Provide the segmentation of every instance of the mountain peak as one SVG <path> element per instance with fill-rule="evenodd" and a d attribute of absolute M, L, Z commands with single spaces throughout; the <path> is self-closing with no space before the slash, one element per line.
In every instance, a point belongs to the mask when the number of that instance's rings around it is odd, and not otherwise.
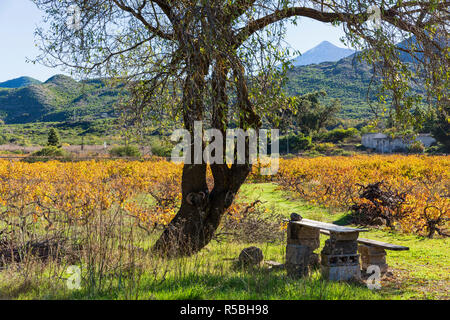
<path fill-rule="evenodd" d="M 313 64 L 317 64 L 325 62 L 336 62 L 351 55 L 355 53 L 355 51 L 351 49 L 343 48 L 337 46 L 328 41 L 322 41 L 320 44 L 306 52 L 292 61 L 294 66 L 299 66 Z"/>
<path fill-rule="evenodd" d="M 318 46 L 315 47 L 325 46 L 328 46 L 337 47 L 337 46 L 328 41 L 324 40 L 326 41 L 322 41 Z"/>
<path fill-rule="evenodd" d="M 24 76 L 22 77 L 21 77 L 10 80 L 3 82 L 0 83 L 0 88 L 14 88 L 12 89 L 26 87 L 33 84 L 38 84 L 42 83 L 38 80 L 30 77 Z"/>
<path fill-rule="evenodd" d="M 60 74 L 57 74 L 57 75 L 50 77 L 46 82 L 45 80 L 46 85 L 48 83 L 54 83 L 59 84 L 57 83 L 72 82 L 76 82 L 74 79 L 68 76 Z"/>

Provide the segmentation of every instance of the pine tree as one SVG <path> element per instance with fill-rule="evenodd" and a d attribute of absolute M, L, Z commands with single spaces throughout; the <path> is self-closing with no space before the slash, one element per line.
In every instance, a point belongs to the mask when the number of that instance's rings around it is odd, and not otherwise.
<path fill-rule="evenodd" d="M 60 138 L 58 133 L 56 129 L 55 128 L 51 128 L 48 135 L 48 146 L 52 146 L 59 147 L 61 146 L 60 142 Z"/>

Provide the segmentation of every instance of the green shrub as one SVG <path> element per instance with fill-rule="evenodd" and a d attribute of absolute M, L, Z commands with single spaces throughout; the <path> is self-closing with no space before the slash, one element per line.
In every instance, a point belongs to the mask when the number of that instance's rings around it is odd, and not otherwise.
<path fill-rule="evenodd" d="M 332 143 L 319 143 L 314 146 L 314 150 L 318 152 L 329 152 L 336 148 L 336 146 Z"/>
<path fill-rule="evenodd" d="M 415 141 L 409 146 L 408 150 L 410 154 L 411 153 L 421 154 L 425 152 L 425 148 L 422 142 L 420 141 Z"/>
<path fill-rule="evenodd" d="M 298 153 L 298 152 L 310 149 L 312 145 L 312 140 L 310 136 L 306 136 L 301 133 L 297 134 L 292 134 L 285 136 L 281 138 L 279 144 L 280 152 L 283 153 Z M 288 149 L 288 145 L 289 143 L 289 147 Z"/>
<path fill-rule="evenodd" d="M 120 157 L 141 157 L 141 153 L 138 148 L 138 147 L 130 145 L 126 145 L 128 146 L 120 146 L 112 148 L 109 152 L 111 156 Z"/>
<path fill-rule="evenodd" d="M 171 157 L 173 148 L 173 144 L 157 139 L 159 140 L 152 141 L 151 146 L 151 151 L 153 155 L 161 157 Z"/>
<path fill-rule="evenodd" d="M 447 153 L 448 151 L 444 145 L 438 143 L 438 144 L 431 146 L 425 149 L 425 152 L 428 154 L 436 155 L 443 154 Z"/>
<path fill-rule="evenodd" d="M 335 129 L 324 134 L 322 138 L 321 137 L 321 141 L 328 142 L 334 142 L 334 143 L 346 140 L 347 139 L 354 137 L 358 135 L 358 130 L 355 128 L 350 128 L 348 129 Z"/>
<path fill-rule="evenodd" d="M 335 149 L 331 151 L 331 155 L 336 156 L 350 156 L 354 155 L 354 153 L 350 151 L 347 151 L 343 149 L 337 148 L 339 149 Z"/>
<path fill-rule="evenodd" d="M 53 146 L 48 146 L 44 147 L 40 150 L 33 153 L 28 157 L 23 160 L 29 162 L 46 161 L 56 159 L 64 161 L 70 161 L 72 158 L 70 153 L 60 148 Z"/>
<path fill-rule="evenodd" d="M 304 154 L 310 157 L 318 157 L 323 156 L 323 154 L 313 149 L 308 151 Z"/>

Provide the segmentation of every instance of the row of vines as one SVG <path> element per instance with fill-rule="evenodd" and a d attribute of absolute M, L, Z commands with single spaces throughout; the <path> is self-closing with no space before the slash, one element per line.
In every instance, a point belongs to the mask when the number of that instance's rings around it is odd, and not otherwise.
<path fill-rule="evenodd" d="M 380 155 L 374 156 L 300 158 L 281 160 L 279 173 L 274 179 L 284 189 L 294 192 L 297 196 L 314 204 L 346 210 L 351 209 L 354 223 L 369 224 L 375 220 L 393 229 L 397 229 L 405 232 L 426 235 L 430 237 L 437 233 L 445 236 L 450 218 L 450 156 L 423 156 Z"/>
<path fill-rule="evenodd" d="M 145 229 L 167 224 L 174 216 L 181 200 L 180 187 L 182 165 L 164 161 L 85 161 L 70 163 L 53 161 L 42 163 L 28 163 L 17 161 L 0 161 L 0 220 L 4 234 L 8 227 L 21 226 L 23 232 L 37 224 L 46 229 L 52 228 L 61 219 L 82 223 L 98 212 L 106 214 L 112 210 L 120 210 L 135 220 L 136 224 Z M 450 157 L 408 156 L 388 156 L 322 157 L 281 160 L 278 174 L 270 179 L 310 203 L 341 209 L 352 209 L 355 219 L 372 211 L 372 217 L 384 219 L 388 226 L 410 233 L 427 234 L 439 233 L 444 234 L 450 217 Z M 249 182 L 268 178 L 259 176 L 256 165 Z M 230 211 L 238 214 L 241 204 L 235 204 Z"/>

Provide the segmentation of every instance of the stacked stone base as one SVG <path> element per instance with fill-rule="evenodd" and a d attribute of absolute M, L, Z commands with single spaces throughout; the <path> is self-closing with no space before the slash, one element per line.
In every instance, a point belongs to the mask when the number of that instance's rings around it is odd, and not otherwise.
<path fill-rule="evenodd" d="M 367 270 L 369 266 L 374 265 L 379 266 L 381 273 L 386 273 L 388 269 L 388 266 L 386 262 L 386 252 L 383 248 L 377 247 L 373 247 L 365 245 L 359 245 L 358 250 L 361 256 L 361 266 L 363 271 Z"/>
<path fill-rule="evenodd" d="M 295 224 L 289 224 L 287 232 L 286 263 L 286 268 L 288 276 L 296 278 L 304 277 L 309 274 L 310 270 L 318 266 L 319 258 L 317 254 L 312 252 L 316 249 L 320 247 L 320 234 L 319 230 Z"/>
<path fill-rule="evenodd" d="M 333 281 L 346 281 L 354 279 L 360 279 L 361 275 L 357 242 L 358 232 L 341 234 L 335 233 L 330 233 L 330 239 L 327 240 L 321 254 L 321 265 L 322 275 L 325 279 Z"/>
<path fill-rule="evenodd" d="M 286 248 L 286 268 L 288 276 L 296 278 L 307 276 L 309 272 L 309 257 L 311 253 L 311 249 L 307 246 L 292 244 L 288 244 Z"/>
<path fill-rule="evenodd" d="M 345 281 L 353 279 L 360 279 L 361 277 L 360 267 L 359 260 L 359 255 L 357 254 L 355 255 L 322 255 L 321 264 L 321 271 L 324 278 L 333 281 Z"/>
<path fill-rule="evenodd" d="M 294 223 L 289 223 L 287 233 L 286 261 L 285 265 L 288 276 L 296 278 L 304 277 L 308 275 L 312 269 L 320 266 L 322 274 L 324 278 L 332 281 L 346 281 L 354 279 L 361 279 L 361 273 L 360 256 L 358 253 L 358 245 L 357 240 L 359 235 L 359 231 L 351 232 L 330 232 L 330 237 L 326 242 L 320 256 L 312 252 L 320 247 L 320 232 L 318 228 L 309 227 Z M 370 254 L 365 255 L 367 264 L 373 262 L 377 259 L 378 263 L 383 260 L 371 251 Z"/>

